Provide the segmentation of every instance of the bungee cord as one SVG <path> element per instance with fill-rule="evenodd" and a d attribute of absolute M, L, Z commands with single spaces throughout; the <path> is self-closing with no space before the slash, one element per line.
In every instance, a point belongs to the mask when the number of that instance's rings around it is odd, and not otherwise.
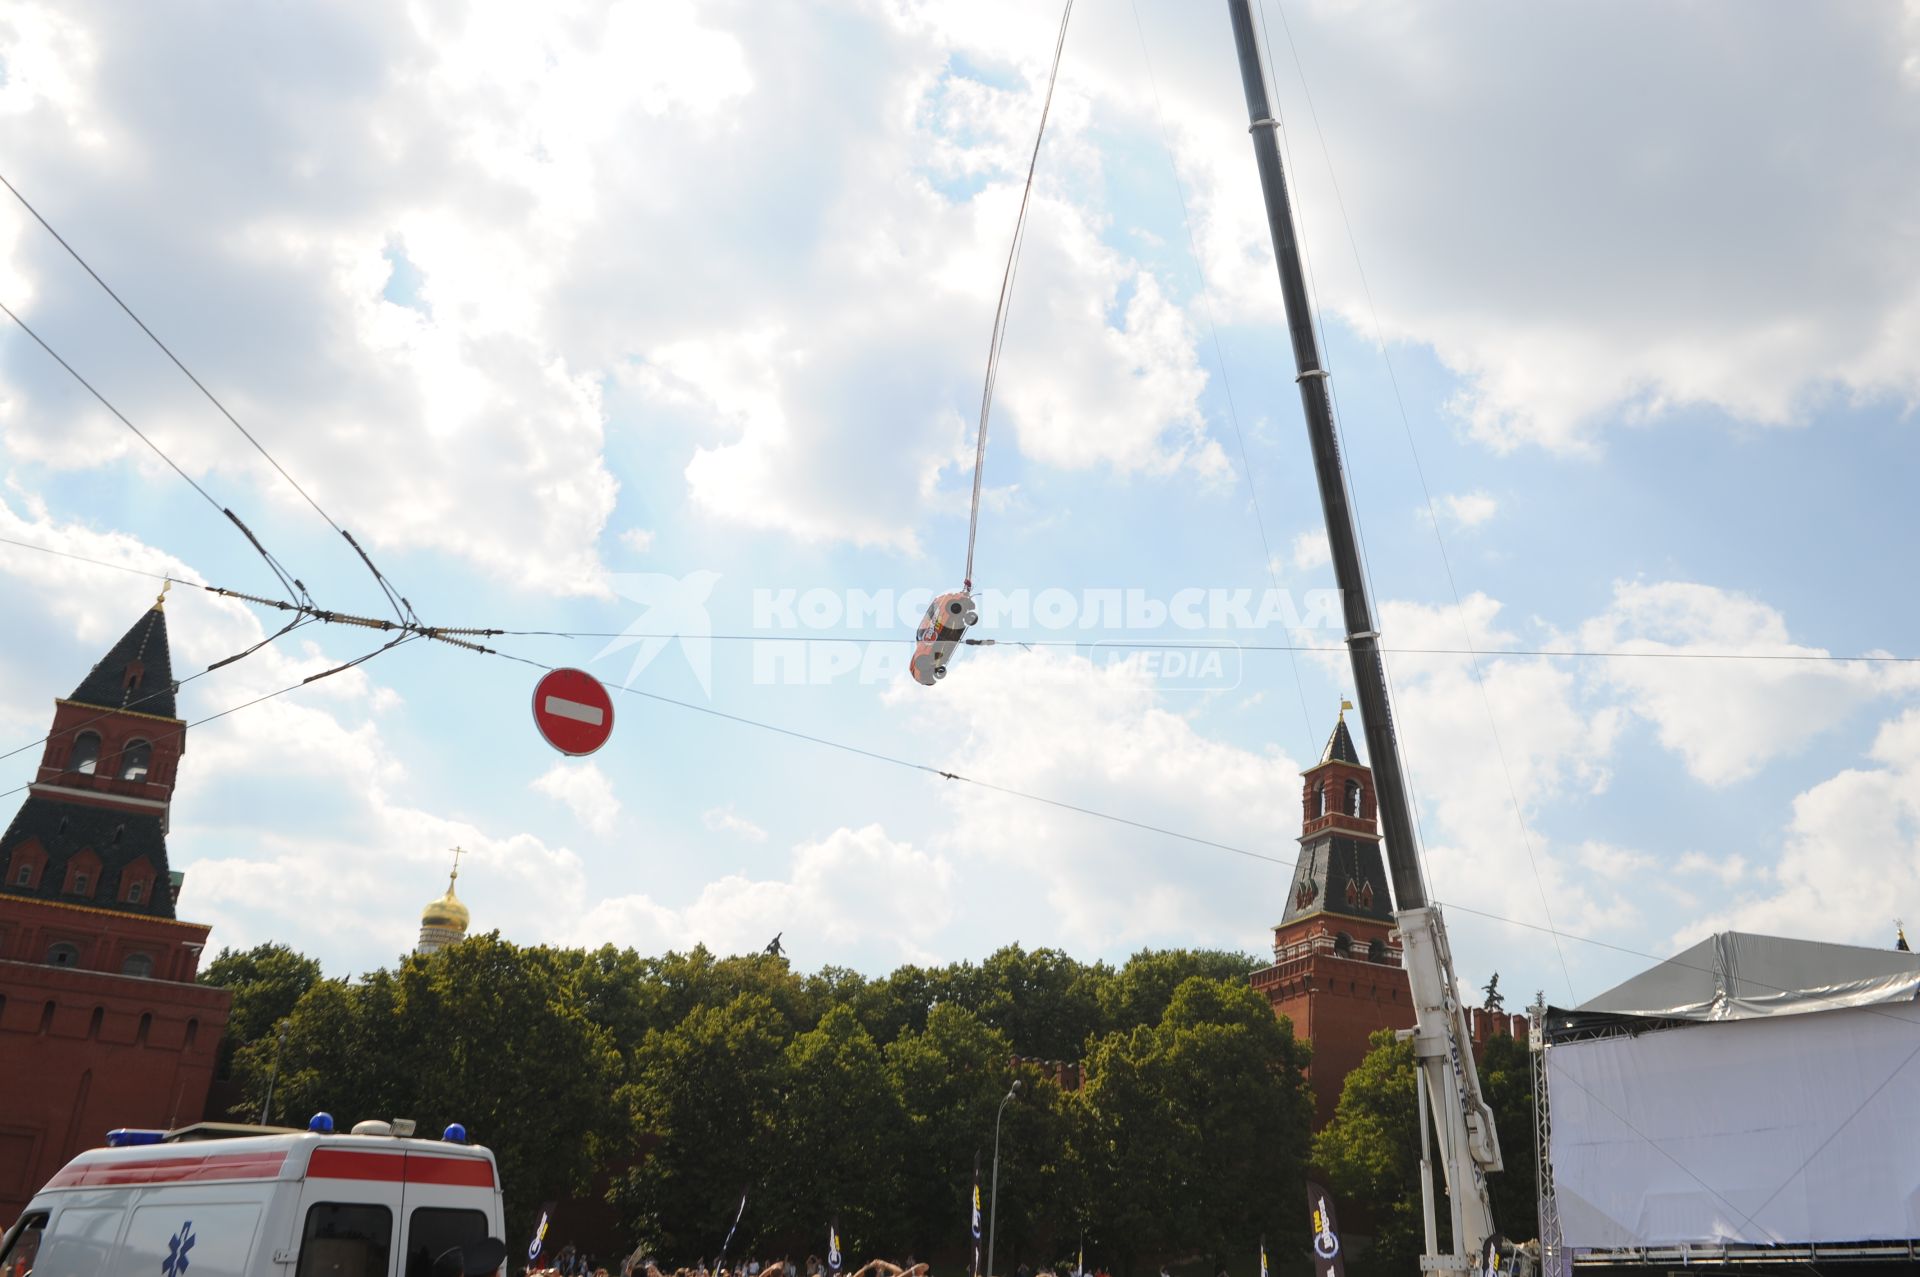
<path fill-rule="evenodd" d="M 977 433 L 963 587 L 963 591 L 971 593 L 982 489 L 985 451 L 993 396 L 1008 319 L 1012 290 L 1024 241 L 1024 232 L 1037 166 L 1059 73 L 1074 0 L 1065 0 L 1038 127 L 1023 190 L 1013 236 L 999 292 L 989 346 Z"/>

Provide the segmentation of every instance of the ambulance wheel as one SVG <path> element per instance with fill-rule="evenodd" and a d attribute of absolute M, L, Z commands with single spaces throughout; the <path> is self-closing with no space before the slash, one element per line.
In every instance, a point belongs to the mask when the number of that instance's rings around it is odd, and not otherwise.
<path fill-rule="evenodd" d="M 947 602 L 945 609 L 950 618 L 958 618 L 966 609 L 966 605 L 962 600 L 954 599 Z"/>
<path fill-rule="evenodd" d="M 934 667 L 933 673 L 936 680 L 944 678 L 947 672 L 947 667 L 943 665 Z"/>
<path fill-rule="evenodd" d="M 979 616 L 977 612 L 969 611 L 964 618 L 964 624 L 970 628 L 979 624 Z"/>

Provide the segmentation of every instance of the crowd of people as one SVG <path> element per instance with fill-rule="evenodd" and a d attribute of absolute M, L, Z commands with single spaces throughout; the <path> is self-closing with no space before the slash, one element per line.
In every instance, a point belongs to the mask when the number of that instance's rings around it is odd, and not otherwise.
<path fill-rule="evenodd" d="M 710 1268 L 704 1261 L 667 1271 L 660 1268 L 655 1259 L 639 1250 L 608 1265 L 567 1246 L 557 1253 L 549 1267 L 528 1270 L 525 1277 L 834 1277 L 818 1256 L 809 1256 L 801 1266 L 786 1259 L 767 1261 L 748 1260 L 729 1265 L 722 1259 Z M 903 1263 L 873 1257 L 857 1269 L 840 1273 L 836 1277 L 930 1277 L 931 1266 L 908 1255 Z M 1024 1264 L 1017 1267 L 1012 1277 L 1035 1277 L 1035 1270 Z M 1069 1274 L 1065 1277 L 1110 1277 L 1104 1270 Z M 1042 1269 L 1042 1277 L 1051 1277 L 1050 1271 Z"/>

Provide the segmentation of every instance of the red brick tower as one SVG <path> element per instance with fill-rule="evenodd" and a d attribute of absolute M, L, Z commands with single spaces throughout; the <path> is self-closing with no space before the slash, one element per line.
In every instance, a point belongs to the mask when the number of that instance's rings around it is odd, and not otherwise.
<path fill-rule="evenodd" d="M 10 1222 L 29 1196 L 75 1152 L 99 1145 L 114 1126 L 163 1127 L 200 1120 L 230 1002 L 227 992 L 193 983 L 210 927 L 175 919 L 178 878 L 170 872 L 166 843 L 170 803 L 187 727 L 176 715 L 164 605 L 157 601 L 93 668 L 70 697 L 56 701 L 52 725 L 29 795 L 0 839 L 0 1221 Z"/>
<path fill-rule="evenodd" d="M 1274 965 L 1254 973 L 1251 982 L 1314 1048 L 1310 1077 L 1316 1100 L 1316 1129 L 1332 1119 L 1345 1077 L 1368 1052 L 1368 1035 L 1382 1028 L 1412 1028 L 1414 1017 L 1408 978 L 1403 968 L 1379 834 L 1372 773 L 1359 759 L 1342 712 L 1318 763 L 1303 773 L 1303 821 L 1299 853 L 1284 916 L 1274 931 Z"/>

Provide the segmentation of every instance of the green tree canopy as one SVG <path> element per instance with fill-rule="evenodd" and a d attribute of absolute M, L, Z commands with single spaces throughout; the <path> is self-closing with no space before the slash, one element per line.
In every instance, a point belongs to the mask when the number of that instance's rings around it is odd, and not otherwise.
<path fill-rule="evenodd" d="M 906 1031 L 885 1048 L 886 1060 L 903 1104 L 908 1123 L 901 1147 L 903 1199 L 911 1231 L 907 1238 L 919 1254 L 929 1253 L 959 1237 L 962 1205 L 967 1202 L 976 1161 L 984 1162 L 995 1111 L 1011 1080 L 1006 1067 L 1011 1051 L 1005 1035 L 984 1025 L 976 1014 L 952 1003 L 941 1003 L 927 1012 L 924 1031 Z"/>
<path fill-rule="evenodd" d="M 1243 982 L 1191 976 L 1176 986 L 1158 1025 L 1111 1033 L 1096 1045 L 1089 1057 L 1074 1143 L 1077 1178 L 1088 1187 L 1085 1220 L 1089 1230 L 1126 1268 L 1194 1254 L 1222 1263 L 1265 1233 L 1279 1253 L 1305 1237 L 1298 1201 L 1313 1104 L 1302 1074 L 1305 1054 L 1267 1003 Z"/>
<path fill-rule="evenodd" d="M 648 1157 L 617 1186 L 615 1200 L 642 1240 L 666 1254 L 690 1258 L 716 1254 L 742 1195 L 763 1178 L 769 1161 L 778 1155 L 778 1120 L 790 1095 L 792 1075 L 786 1049 L 793 1032 L 786 1018 L 763 992 L 741 992 L 723 1004 L 696 1008 L 674 1028 L 650 1031 L 636 1054 L 633 1083 L 624 1091 L 636 1129 L 647 1132 L 652 1142 Z"/>
<path fill-rule="evenodd" d="M 815 1029 L 796 1037 L 787 1047 L 785 1065 L 789 1088 L 777 1122 L 781 1133 L 761 1168 L 772 1219 L 791 1221 L 785 1232 L 799 1231 L 800 1237 L 778 1236 L 780 1242 L 800 1246 L 815 1229 L 800 1226 L 803 1221 L 824 1224 L 837 1217 L 845 1244 L 862 1253 L 877 1253 L 911 1235 L 903 1197 L 908 1119 L 898 1084 L 879 1048 L 849 1006 L 831 1009 Z"/>
<path fill-rule="evenodd" d="M 618 1056 L 607 1033 L 585 1015 L 573 965 L 546 948 L 519 948 L 493 934 L 471 937 L 430 956 L 408 957 L 396 970 L 371 973 L 352 985 L 322 980 L 291 1011 L 272 1117 L 301 1123 L 311 1111 L 330 1111 L 341 1129 L 366 1118 L 409 1118 L 431 1134 L 456 1121 L 495 1152 L 510 1207 L 517 1217 L 529 1214 L 541 1200 L 584 1190 L 597 1163 L 632 1143 L 624 1114 L 613 1098 L 619 1079 Z M 247 1077 L 256 1086 L 271 1066 L 272 1042 L 262 1040 L 242 1052 Z"/>
<path fill-rule="evenodd" d="M 229 990 L 233 999 L 226 1033 L 237 1044 L 249 1044 L 271 1035 L 275 1024 L 289 1014 L 305 993 L 323 978 L 320 963 L 277 943 L 265 943 L 245 952 L 224 947 L 199 975 L 200 983 Z"/>
<path fill-rule="evenodd" d="M 1118 970 L 1049 949 L 1003 948 L 979 963 L 903 967 L 878 980 L 836 967 L 803 976 L 773 954 L 719 957 L 703 948 L 651 957 L 609 946 L 589 951 L 514 946 L 494 934 L 345 981 L 320 979 L 318 965 L 276 945 L 215 959 L 207 978 L 235 990 L 239 1031 L 254 1034 L 234 1060 L 250 1107 L 257 1110 L 274 1064 L 272 1025 L 287 1020 L 271 1118 L 296 1125 L 323 1108 L 344 1128 L 363 1118 L 413 1118 L 427 1135 L 456 1120 L 498 1155 L 517 1237 L 543 1202 L 607 1183 L 629 1247 L 640 1242 L 672 1263 L 715 1257 L 746 1191 L 749 1197 L 731 1255 L 819 1252 L 824 1224 L 837 1219 L 848 1254 L 938 1257 L 943 1271 L 965 1255 L 975 1162 L 988 1193 L 996 1118 L 1002 1114 L 996 1239 L 1001 1272 L 1070 1260 L 1084 1235 L 1088 1260 L 1125 1274 L 1169 1260 L 1246 1258 L 1266 1235 L 1278 1274 L 1304 1243 L 1301 1183 L 1312 1103 L 1301 1072 L 1310 1051 L 1247 985 L 1250 958 L 1208 951 L 1142 952 Z"/>

